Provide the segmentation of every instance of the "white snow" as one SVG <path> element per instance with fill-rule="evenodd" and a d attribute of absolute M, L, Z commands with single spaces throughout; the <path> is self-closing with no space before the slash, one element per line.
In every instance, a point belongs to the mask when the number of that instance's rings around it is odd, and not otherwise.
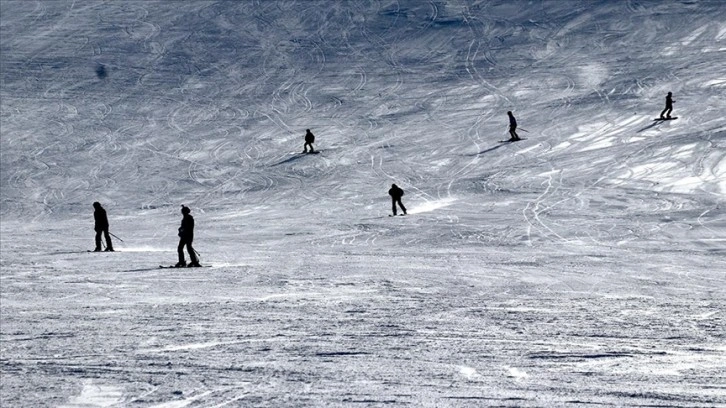
<path fill-rule="evenodd" d="M 0 11 L 0 405 L 17 407 L 354 406 L 726 406 L 726 117 L 725 3 L 719 1 L 621 2 L 436 0 L 266 1 L 3 1 Z M 207 268 L 159 269 L 175 262 L 181 203 L 190 206 L 196 221 L 195 246 Z M 100 201 L 108 212 L 117 253 L 93 253 L 93 201 Z M 391 182 L 404 188 L 407 217 L 389 217 Z M 675 96 L 674 121 L 655 121 L 670 90 Z M 522 142 L 506 143 L 509 109 L 517 116 Z M 300 155 L 308 127 L 316 136 L 317 155 Z"/>
<path fill-rule="evenodd" d="M 116 406 L 123 402 L 123 390 L 115 386 L 94 384 L 92 380 L 84 380 L 82 383 L 83 388 L 78 396 L 71 397 L 68 404 L 61 405 L 62 408 L 74 408 L 97 407 L 109 407 Z"/>

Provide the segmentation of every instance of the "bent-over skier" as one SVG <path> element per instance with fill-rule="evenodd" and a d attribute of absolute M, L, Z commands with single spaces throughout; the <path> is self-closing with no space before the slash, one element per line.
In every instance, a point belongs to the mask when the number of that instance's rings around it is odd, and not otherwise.
<path fill-rule="evenodd" d="M 178 234 L 180 238 L 178 249 L 178 257 L 179 261 L 174 267 L 183 267 L 187 266 L 185 259 L 184 252 L 185 245 L 189 254 L 191 262 L 188 266 L 191 267 L 200 267 L 195 251 L 192 246 L 194 234 L 194 219 L 190 214 L 190 209 L 183 205 L 181 210 L 183 217 Z"/>
<path fill-rule="evenodd" d="M 106 243 L 106 247 L 105 251 L 112 252 L 114 251 L 111 240 L 109 230 L 109 224 L 106 211 L 99 202 L 93 202 L 94 212 L 94 220 L 95 222 L 94 229 L 96 233 L 95 238 L 95 247 L 94 252 L 101 252 L 101 237 L 103 233 Z"/>
<path fill-rule="evenodd" d="M 405 192 L 395 184 L 392 185 L 388 192 L 391 197 L 392 201 L 392 208 L 393 216 L 397 215 L 397 203 L 403 212 L 403 216 L 407 214 L 406 209 L 402 203 L 401 199 Z"/>

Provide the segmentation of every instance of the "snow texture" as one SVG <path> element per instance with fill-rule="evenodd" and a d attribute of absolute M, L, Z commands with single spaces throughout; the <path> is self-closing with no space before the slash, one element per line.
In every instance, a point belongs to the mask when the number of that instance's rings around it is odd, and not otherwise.
<path fill-rule="evenodd" d="M 485 1 L 471 0 L 19 1 L 0 1 L 1 248 L 0 403 L 3 407 L 122 407 L 483 406 L 581 406 L 726 407 L 726 12 L 724 1 Z M 196 221 L 195 246 L 207 268 L 159 269 L 175 262 L 181 203 L 190 206 Z M 93 201 L 107 208 L 117 253 L 93 253 Z M 410 216 L 390 218 L 389 184 L 402 186 Z M 676 121 L 656 121 L 669 90 L 674 93 Z M 507 144 L 508 109 L 514 111 L 524 141 Z M 316 136 L 317 155 L 300 155 L 308 127 Z"/>

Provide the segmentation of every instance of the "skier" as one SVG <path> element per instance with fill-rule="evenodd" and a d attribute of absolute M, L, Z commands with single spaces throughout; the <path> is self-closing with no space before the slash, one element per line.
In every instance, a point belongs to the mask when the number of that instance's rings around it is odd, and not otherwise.
<path fill-rule="evenodd" d="M 106 243 L 106 247 L 105 251 L 110 252 L 114 252 L 109 232 L 109 224 L 106 211 L 99 202 L 93 202 L 94 212 L 94 219 L 95 223 L 94 228 L 96 232 L 95 239 L 95 247 L 94 252 L 101 252 L 101 236 L 103 233 Z"/>
<path fill-rule="evenodd" d="M 671 119 L 671 113 L 673 109 L 673 103 L 675 102 L 672 98 L 672 92 L 668 92 L 668 93 L 666 97 L 666 104 L 665 109 L 661 112 L 660 117 L 661 120 Z M 667 116 L 665 118 L 664 116 L 667 112 Z"/>
<path fill-rule="evenodd" d="M 194 231 L 194 220 L 190 213 L 190 209 L 183 205 L 181 210 L 183 217 L 178 234 L 180 238 L 178 249 L 178 257 L 179 261 L 174 267 L 183 267 L 187 266 L 185 259 L 184 252 L 184 247 L 185 245 L 191 259 L 191 262 L 188 266 L 191 267 L 201 267 L 196 256 L 196 253 L 192 246 Z"/>
<path fill-rule="evenodd" d="M 304 151 L 303 153 L 308 153 L 308 149 L 307 148 L 309 144 L 310 148 L 310 153 L 314 153 L 314 149 L 312 144 L 315 140 L 315 136 L 313 134 L 310 130 L 311 129 L 306 129 Z"/>
<path fill-rule="evenodd" d="M 393 216 L 397 215 L 397 203 L 403 212 L 403 216 L 407 214 L 406 209 L 402 203 L 401 199 L 405 192 L 395 184 L 392 185 L 388 192 L 391 197 L 392 201 L 392 208 Z"/>
<path fill-rule="evenodd" d="M 511 111 L 507 112 L 509 119 L 510 123 L 509 128 L 509 132 L 511 136 L 509 140 L 511 142 L 517 141 L 521 140 L 517 134 L 516 132 L 517 124 L 516 120 L 513 115 Z"/>

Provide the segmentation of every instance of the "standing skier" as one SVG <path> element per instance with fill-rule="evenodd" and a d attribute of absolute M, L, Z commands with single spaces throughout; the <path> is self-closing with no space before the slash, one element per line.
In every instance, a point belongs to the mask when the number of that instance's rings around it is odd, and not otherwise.
<path fill-rule="evenodd" d="M 666 97 L 666 102 L 665 109 L 661 112 L 660 117 L 661 120 L 671 119 L 671 113 L 673 109 L 673 103 L 675 102 L 672 98 L 672 92 L 668 92 L 667 96 Z M 666 118 L 663 114 L 667 114 Z"/>
<path fill-rule="evenodd" d="M 314 153 L 314 149 L 312 144 L 315 140 L 315 136 L 313 134 L 310 130 L 311 129 L 306 129 L 304 151 L 303 153 L 308 153 L 308 145 L 310 148 L 310 153 Z"/>
<path fill-rule="evenodd" d="M 509 132 L 511 136 L 509 140 L 510 141 L 512 142 L 521 140 L 517 134 L 516 132 L 517 124 L 516 120 L 511 111 L 507 112 L 509 119 L 510 124 L 509 127 Z"/>
<path fill-rule="evenodd" d="M 183 217 L 178 234 L 180 238 L 178 249 L 178 257 L 179 261 L 174 267 L 183 267 L 187 266 L 185 259 L 184 252 L 185 245 L 191 259 L 191 262 L 188 266 L 191 267 L 200 267 L 195 251 L 192 246 L 194 234 L 194 220 L 190 213 L 190 209 L 183 205 L 181 210 Z"/>
<path fill-rule="evenodd" d="M 402 203 L 401 199 L 405 192 L 395 184 L 392 185 L 388 192 L 391 197 L 392 201 L 392 208 L 393 216 L 397 215 L 397 203 L 403 212 L 403 216 L 407 214 L 406 209 Z"/>
<path fill-rule="evenodd" d="M 106 247 L 105 251 L 112 252 L 114 251 L 109 232 L 109 224 L 106 211 L 99 202 L 93 202 L 94 212 L 94 219 L 95 223 L 94 228 L 96 232 L 95 239 L 95 247 L 94 252 L 101 252 L 101 236 L 103 233 L 106 243 Z"/>

